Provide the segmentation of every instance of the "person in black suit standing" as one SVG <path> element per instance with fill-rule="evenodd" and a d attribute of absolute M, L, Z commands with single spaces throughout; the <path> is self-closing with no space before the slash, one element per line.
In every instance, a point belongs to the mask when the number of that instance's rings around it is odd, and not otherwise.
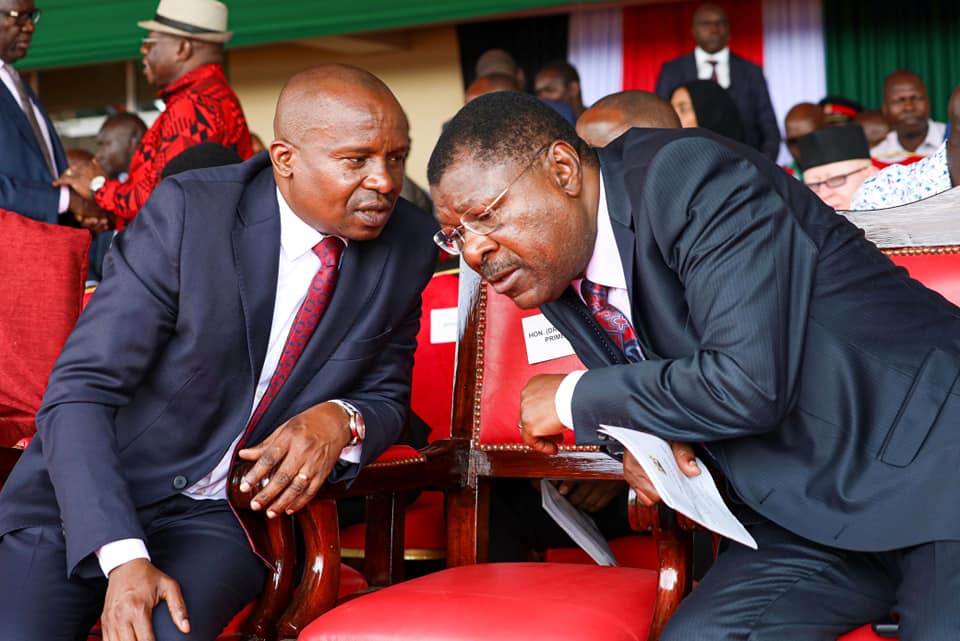
<path fill-rule="evenodd" d="M 655 93 L 669 101 L 674 90 L 683 83 L 698 79 L 712 79 L 729 92 L 736 103 L 744 126 L 744 142 L 760 151 L 773 162 L 777 159 L 780 143 L 780 135 L 764 76 L 761 67 L 730 52 L 728 45 L 729 35 L 729 24 L 725 10 L 720 6 L 708 3 L 700 6 L 694 13 L 692 30 L 697 46 L 694 51 L 664 63 L 658 76 Z"/>
<path fill-rule="evenodd" d="M 519 426 L 525 444 L 548 455 L 557 451 L 557 440 L 572 429 L 578 445 L 604 445 L 598 425 L 619 425 L 697 447 L 725 476 L 732 504 L 760 547 L 755 550 L 730 542 L 666 627 L 661 641 L 826 641 L 897 610 L 901 641 L 950 641 L 960 638 L 960 507 L 954 492 L 960 469 L 960 309 L 895 266 L 847 218 L 838 216 L 809 189 L 753 149 L 701 129 L 631 129 L 600 150 L 593 150 L 559 117 L 532 98 L 505 91 L 476 99 L 459 112 L 441 135 L 427 167 L 440 229 L 434 241 L 455 252 L 497 291 L 522 308 L 538 307 L 569 341 L 588 370 L 533 376 L 521 392 Z"/>

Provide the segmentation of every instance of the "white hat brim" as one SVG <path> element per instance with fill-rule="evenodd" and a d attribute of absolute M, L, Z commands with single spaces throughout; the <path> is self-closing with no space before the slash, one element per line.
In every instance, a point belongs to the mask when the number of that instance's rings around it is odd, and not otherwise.
<path fill-rule="evenodd" d="M 216 43 L 227 43 L 232 37 L 234 32 L 214 32 L 198 33 L 190 32 L 166 25 L 152 20 L 137 22 L 138 27 L 151 31 L 170 34 L 186 38 Z"/>

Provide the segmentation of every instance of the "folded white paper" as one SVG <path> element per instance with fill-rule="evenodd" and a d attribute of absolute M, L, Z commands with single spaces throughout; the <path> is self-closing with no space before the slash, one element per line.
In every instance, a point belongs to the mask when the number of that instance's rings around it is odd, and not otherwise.
<path fill-rule="evenodd" d="M 704 527 L 725 537 L 753 549 L 757 549 L 757 542 L 731 512 L 724 502 L 708 469 L 697 459 L 701 473 L 694 477 L 687 477 L 680 469 L 676 462 L 669 442 L 650 434 L 621 427 L 601 425 L 599 432 L 613 438 L 622 444 L 642 466 L 664 503 L 676 511 L 683 514 Z"/>
<path fill-rule="evenodd" d="M 599 566 L 616 566 L 617 562 L 605 538 L 600 531 L 592 517 L 572 505 L 567 498 L 561 495 L 550 479 L 542 479 L 540 485 L 543 507 L 547 512 L 557 523 Z"/>

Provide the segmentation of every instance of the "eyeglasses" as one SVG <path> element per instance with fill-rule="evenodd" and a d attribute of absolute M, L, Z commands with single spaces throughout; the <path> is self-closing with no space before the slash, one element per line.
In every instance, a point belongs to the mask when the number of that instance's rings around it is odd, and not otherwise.
<path fill-rule="evenodd" d="M 35 8 L 29 11 L 9 10 L 0 11 L 0 14 L 12 19 L 18 27 L 24 27 L 28 22 L 32 22 L 35 26 L 39 22 L 41 15 L 41 9 Z"/>
<path fill-rule="evenodd" d="M 549 148 L 551 144 L 546 144 L 539 149 L 516 177 L 480 212 L 476 214 L 468 212 L 460 216 L 460 224 L 456 227 L 445 227 L 434 234 L 433 240 L 438 247 L 453 255 L 458 255 L 462 252 L 464 243 L 464 230 L 483 236 L 488 235 L 497 230 L 502 222 L 497 216 L 494 210 L 512 187 L 532 168 L 543 153 Z"/>
<path fill-rule="evenodd" d="M 824 180 L 812 183 L 805 183 L 808 188 L 815 192 L 817 192 L 825 186 L 833 189 L 841 187 L 846 183 L 847 179 L 851 176 L 869 168 L 870 164 L 845 174 L 831 177 Z"/>

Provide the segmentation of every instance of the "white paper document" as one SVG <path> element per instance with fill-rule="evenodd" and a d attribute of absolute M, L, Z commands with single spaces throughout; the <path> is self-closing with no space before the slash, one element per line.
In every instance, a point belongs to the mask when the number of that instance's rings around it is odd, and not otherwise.
<path fill-rule="evenodd" d="M 543 314 L 538 314 L 521 319 L 525 345 L 529 364 L 534 364 L 564 357 L 575 353 L 572 346 L 559 330 L 551 324 Z"/>
<path fill-rule="evenodd" d="M 697 459 L 701 473 L 694 477 L 686 477 L 676 463 L 671 447 L 667 441 L 650 434 L 620 427 L 601 425 L 598 432 L 608 435 L 622 444 L 641 465 L 663 501 L 671 508 L 710 530 L 753 549 L 757 549 L 757 543 L 725 504 L 708 469 Z"/>
<path fill-rule="evenodd" d="M 556 488 L 551 480 L 542 479 L 540 485 L 542 500 L 542 506 L 557 523 L 599 566 L 616 566 L 617 562 L 606 540 L 591 517 L 572 505 Z"/>

